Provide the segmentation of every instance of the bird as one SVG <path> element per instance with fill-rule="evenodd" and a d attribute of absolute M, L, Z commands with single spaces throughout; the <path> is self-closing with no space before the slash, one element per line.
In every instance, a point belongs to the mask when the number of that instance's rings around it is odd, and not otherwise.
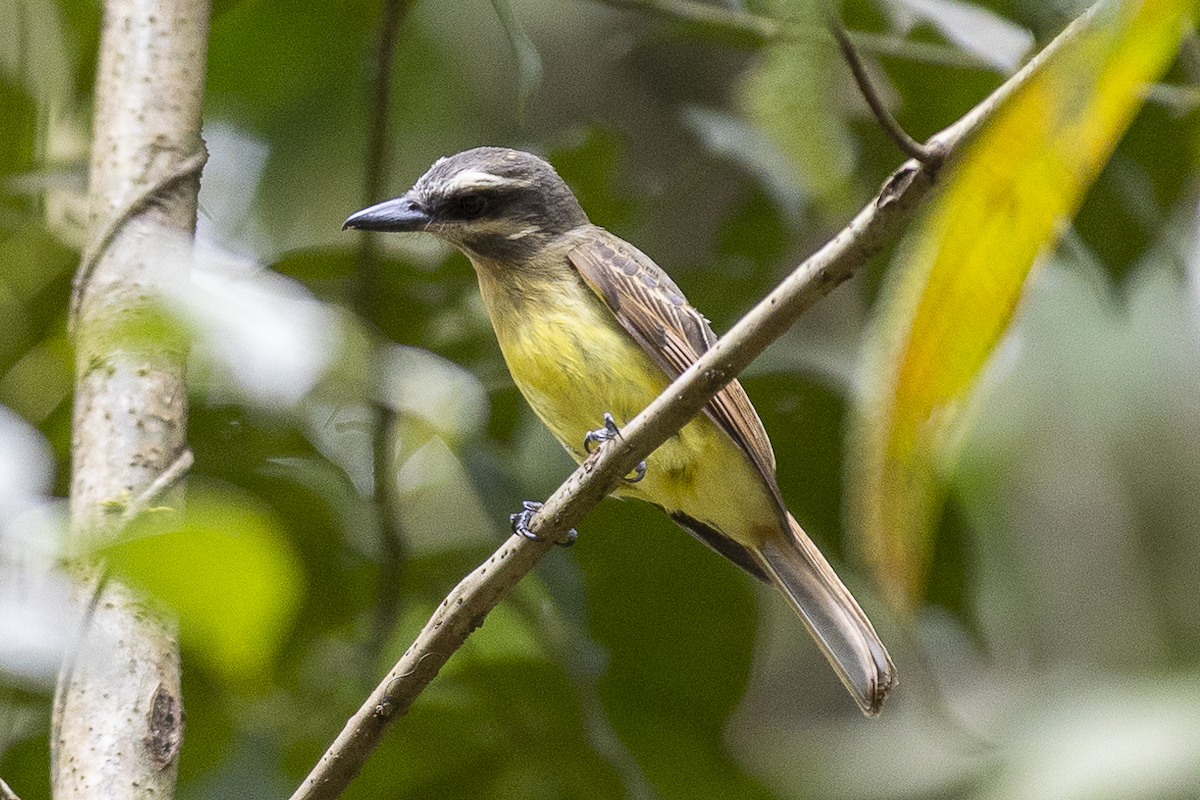
<path fill-rule="evenodd" d="M 590 221 L 573 192 L 548 162 L 533 154 L 505 147 L 479 147 L 438 159 L 403 196 L 362 209 L 346 219 L 342 230 L 429 233 L 464 253 L 474 268 L 484 304 L 512 378 L 534 412 L 578 463 L 587 458 L 595 444 L 617 433 L 717 340 L 708 320 L 689 303 L 675 281 L 636 247 Z M 651 502 L 681 527 L 752 576 L 777 588 L 799 617 L 864 715 L 875 716 L 897 682 L 895 665 L 864 611 L 784 504 L 776 475 L 774 453 L 763 425 L 741 384 L 733 379 L 695 418 L 658 448 L 613 494 Z M 524 522 L 537 506 L 527 502 Z"/>

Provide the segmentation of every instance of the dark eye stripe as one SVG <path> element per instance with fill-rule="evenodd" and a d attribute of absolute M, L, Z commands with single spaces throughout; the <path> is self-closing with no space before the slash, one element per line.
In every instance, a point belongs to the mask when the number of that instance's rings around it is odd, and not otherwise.
<path fill-rule="evenodd" d="M 455 206 L 459 215 L 469 218 L 473 218 L 482 215 L 487 208 L 489 204 L 486 198 L 479 194 L 467 194 L 457 199 Z"/>
<path fill-rule="evenodd" d="M 489 187 L 485 189 L 462 191 L 442 199 L 438 214 L 448 219 L 469 220 L 485 217 L 504 217 L 509 208 L 515 206 L 519 207 L 523 198 L 521 190 L 505 187 Z"/>

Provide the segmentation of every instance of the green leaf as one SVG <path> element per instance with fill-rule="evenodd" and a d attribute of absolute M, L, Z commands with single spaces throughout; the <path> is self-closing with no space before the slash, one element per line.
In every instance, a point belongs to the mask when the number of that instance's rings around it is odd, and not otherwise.
<path fill-rule="evenodd" d="M 224 679 L 244 685 L 265 681 L 265 674 L 288 631 L 302 594 L 302 572 L 278 520 L 247 496 L 226 485 L 218 488 L 192 480 L 183 514 L 167 509 L 151 509 L 131 526 L 131 537 L 103 551 L 113 572 L 169 606 L 179 617 L 182 647 Z"/>
<path fill-rule="evenodd" d="M 1180 0 L 1129 1 L 1100 8 L 1077 37 L 1046 62 L 1000 110 L 947 177 L 943 193 L 915 229 L 886 286 L 864 366 L 863 397 L 852 435 L 849 469 L 852 477 L 852 522 L 888 600 L 897 608 L 913 607 L 924 594 L 935 526 L 945 494 L 943 475 L 953 461 L 967 416 L 964 412 L 982 368 L 1009 325 L 1036 256 L 1058 236 L 1140 105 L 1146 87 L 1165 71 L 1181 37 L 1191 3 Z"/>

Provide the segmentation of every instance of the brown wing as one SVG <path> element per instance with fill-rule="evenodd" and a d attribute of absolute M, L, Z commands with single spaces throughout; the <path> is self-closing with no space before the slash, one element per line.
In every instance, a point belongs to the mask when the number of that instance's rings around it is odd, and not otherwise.
<path fill-rule="evenodd" d="M 621 323 L 673 380 L 685 370 L 717 340 L 706 318 L 690 305 L 676 284 L 645 254 L 602 228 L 590 226 L 576 235 L 577 244 L 568 251 L 568 258 L 592 290 L 603 299 Z M 763 426 L 740 383 L 734 380 L 718 393 L 705 409 L 708 416 L 744 450 L 775 496 L 779 499 L 773 451 Z"/>

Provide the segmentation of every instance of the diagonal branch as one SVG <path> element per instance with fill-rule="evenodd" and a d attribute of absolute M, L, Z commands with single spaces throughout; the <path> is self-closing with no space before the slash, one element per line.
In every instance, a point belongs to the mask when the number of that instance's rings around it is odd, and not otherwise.
<path fill-rule="evenodd" d="M 866 261 L 900 236 L 934 185 L 938 168 L 910 160 L 888 179 L 881 190 L 838 235 L 800 265 L 646 409 L 622 429 L 622 437 L 605 444 L 556 490 L 530 525 L 542 542 L 513 536 L 451 591 L 410 647 L 356 713 L 294 794 L 291 800 L 326 800 L 337 797 L 357 774 L 392 722 L 405 713 L 447 660 L 526 573 L 643 459 L 696 415 L 715 394 L 769 344 L 785 332 L 801 314 L 851 276 Z M 1091 11 L 1078 19 L 1023 69 L 961 119 L 929 140 L 948 159 L 961 149 L 963 141 L 987 121 L 1001 102 L 1027 82 L 1040 65 L 1074 38 L 1093 16 Z"/>

